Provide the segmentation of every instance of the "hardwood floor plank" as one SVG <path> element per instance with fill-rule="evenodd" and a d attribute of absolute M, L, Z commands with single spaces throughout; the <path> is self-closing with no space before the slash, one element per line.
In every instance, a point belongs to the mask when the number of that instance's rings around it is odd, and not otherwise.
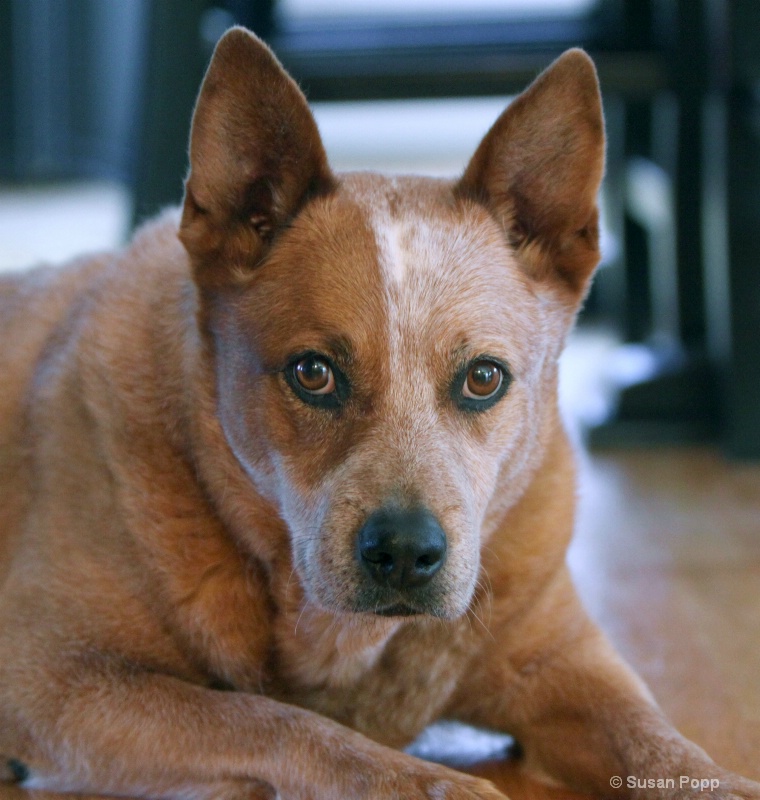
<path fill-rule="evenodd" d="M 664 710 L 684 734 L 701 744 L 721 765 L 760 780 L 760 496 L 760 465 L 731 464 L 709 449 L 621 453 L 581 459 L 581 504 L 576 538 L 570 556 L 580 591 L 591 612 L 652 689 Z"/>

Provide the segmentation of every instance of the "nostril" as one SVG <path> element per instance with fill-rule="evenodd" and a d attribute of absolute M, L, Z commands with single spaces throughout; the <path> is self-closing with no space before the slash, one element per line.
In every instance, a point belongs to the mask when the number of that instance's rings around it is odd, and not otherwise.
<path fill-rule="evenodd" d="M 421 556 L 416 560 L 415 564 L 416 568 L 425 570 L 435 566 L 440 562 L 440 554 L 426 554 Z"/>
<path fill-rule="evenodd" d="M 376 547 L 369 546 L 367 547 L 362 547 L 361 552 L 362 558 L 366 561 L 384 571 L 390 571 L 393 567 L 394 559 L 392 554 Z"/>

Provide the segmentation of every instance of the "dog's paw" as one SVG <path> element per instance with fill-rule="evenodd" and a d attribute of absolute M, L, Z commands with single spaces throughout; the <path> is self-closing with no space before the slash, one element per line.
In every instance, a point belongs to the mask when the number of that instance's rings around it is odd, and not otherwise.
<path fill-rule="evenodd" d="M 760 783 L 752 781 L 733 775 L 729 775 L 721 779 L 720 786 L 715 796 L 717 800 L 760 800 Z"/>
<path fill-rule="evenodd" d="M 506 800 L 506 796 L 499 791 L 491 782 L 484 779 L 471 778 L 465 781 L 450 782 L 446 781 L 438 782 L 427 795 L 427 797 L 444 800 Z"/>
<path fill-rule="evenodd" d="M 700 781 L 696 779 L 690 781 L 688 788 L 689 793 L 682 796 L 702 800 L 753 800 L 760 800 L 760 783 L 746 779 L 736 774 L 721 770 L 718 774 L 711 778 L 707 787 L 708 781 L 704 779 Z"/>
<path fill-rule="evenodd" d="M 650 791 L 640 791 L 635 793 L 634 797 L 650 800 L 655 796 L 664 800 L 760 800 L 760 783 L 745 779 L 732 773 L 713 774 L 710 778 L 691 778 L 684 776 L 674 779 L 675 788 L 660 794 L 654 794 Z"/>
<path fill-rule="evenodd" d="M 506 800 L 506 796 L 500 792 L 490 781 L 472 776 L 442 766 L 426 764 L 413 771 L 401 771 L 392 778 L 386 794 L 382 795 L 383 800 L 433 800 Z"/>
<path fill-rule="evenodd" d="M 280 796 L 272 786 L 259 781 L 228 781 L 203 789 L 196 787 L 192 794 L 194 800 L 280 800 Z"/>

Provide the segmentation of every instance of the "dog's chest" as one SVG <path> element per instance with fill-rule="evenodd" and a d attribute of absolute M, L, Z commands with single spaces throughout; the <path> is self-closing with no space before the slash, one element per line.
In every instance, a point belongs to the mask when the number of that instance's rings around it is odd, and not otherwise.
<path fill-rule="evenodd" d="M 468 646 L 465 628 L 460 623 L 422 622 L 402 623 L 397 620 L 385 620 L 340 622 L 318 613 L 301 615 L 297 628 L 280 627 L 277 637 L 276 656 L 270 672 L 272 692 L 278 699 L 303 706 L 337 720 L 391 746 L 403 746 L 411 741 L 432 721 L 440 715 L 455 688 L 466 662 Z"/>

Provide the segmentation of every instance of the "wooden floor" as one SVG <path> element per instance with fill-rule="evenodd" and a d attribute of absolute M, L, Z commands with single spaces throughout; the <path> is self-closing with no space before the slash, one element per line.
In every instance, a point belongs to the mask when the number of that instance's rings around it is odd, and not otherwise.
<path fill-rule="evenodd" d="M 668 451 L 640 451 L 582 457 L 581 506 L 576 538 L 570 557 L 581 593 L 591 612 L 626 657 L 647 681 L 664 710 L 684 734 L 703 746 L 719 764 L 760 781 L 760 465 L 731 464 L 709 449 Z M 516 800 L 576 797 L 565 792 L 545 789 L 520 777 L 516 764 L 486 767 L 486 773 Z"/>

